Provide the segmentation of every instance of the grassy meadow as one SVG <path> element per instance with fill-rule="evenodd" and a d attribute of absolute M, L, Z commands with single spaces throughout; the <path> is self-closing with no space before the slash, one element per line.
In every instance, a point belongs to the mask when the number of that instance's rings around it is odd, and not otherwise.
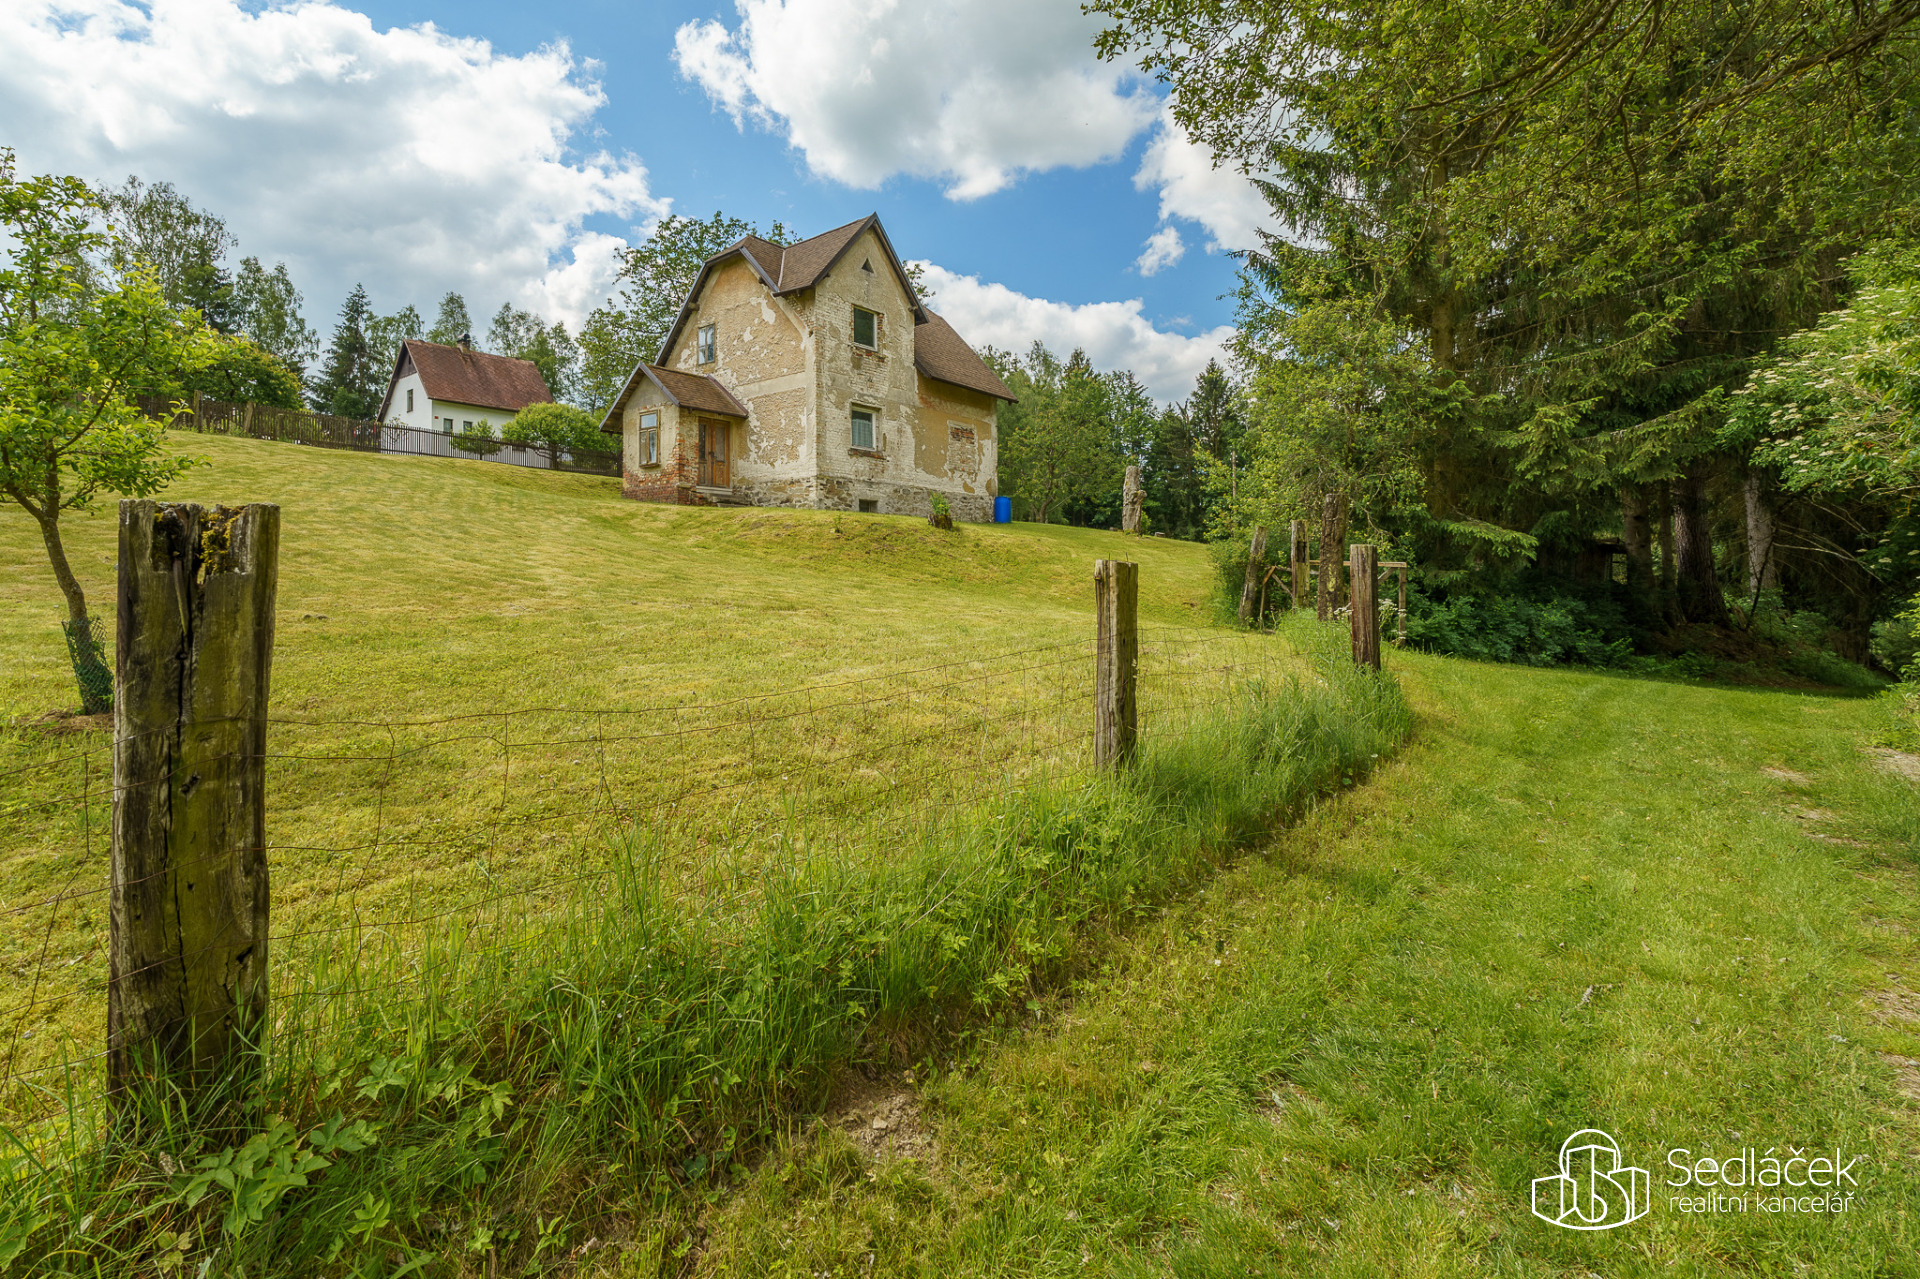
<path fill-rule="evenodd" d="M 97 1143 L 101 1112 L 60 1073 L 21 1076 L 98 1040 L 106 921 L 98 893 L 38 904 L 104 879 L 104 731 L 48 715 L 74 703 L 55 594 L 26 520 L 0 517 L 0 958 L 29 1003 L 0 1027 L 12 1084 L 0 1174 L 0 1270 L 97 1275 L 1069 1276 L 1920 1275 L 1919 802 L 1913 780 L 1885 768 L 1883 700 L 1479 664 L 1389 651 L 1387 679 L 1351 669 L 1341 629 L 1297 618 L 1269 637 L 1212 626 L 1205 548 L 1029 524 L 940 534 L 913 520 L 803 512 L 669 509 L 619 501 L 613 482 L 475 462 L 390 458 L 195 438 L 213 462 L 169 497 L 284 506 L 271 773 L 277 950 L 276 1013 L 255 1135 L 227 1150 L 153 1103 L 145 1144 L 120 1152 Z M 1845 1214 L 1684 1213 L 1673 1203 L 1667 1150 L 1723 1158 L 1744 1147 L 1845 1150 L 1860 1183 Z M 1141 562 L 1143 754 L 1122 776 L 1089 777 L 1091 559 L 1117 553 Z M 1648 1216 L 1616 1230 L 1576 1234 L 1534 1219 L 1527 1195 L 1572 1130 L 1603 1127 L 1653 1180 Z M 100 517 L 69 532 L 98 606 L 110 601 L 113 524 Z"/>
<path fill-rule="evenodd" d="M 620 500 L 617 481 L 473 461 L 371 455 L 190 435 L 181 447 L 211 460 L 165 494 L 171 500 L 280 503 L 283 525 L 268 771 L 276 960 L 292 981 L 324 956 L 352 959 L 374 945 L 408 952 L 426 929 L 515 930 L 603 884 L 615 837 L 642 828 L 664 849 L 655 870 L 673 890 L 708 900 L 752 894 L 754 869 L 809 846 L 879 845 L 942 810 L 965 807 L 1021 779 L 1083 769 L 1091 717 L 1091 561 L 1120 552 L 1141 562 L 1144 724 L 1171 723 L 1251 671 L 1288 666 L 1277 646 L 1205 627 L 1209 566 L 1200 546 L 1025 524 L 938 532 L 917 519 L 774 510 L 669 508 Z M 63 615 L 36 529 L 22 513 L 0 510 L 0 961 L 18 994 L 0 1008 L 0 1110 L 52 1105 L 65 1078 L 48 1067 L 95 1054 L 104 1014 L 109 733 L 104 726 L 48 716 L 77 704 L 58 623 Z M 98 615 L 113 616 L 115 520 L 111 503 L 65 522 L 68 550 Z"/>
<path fill-rule="evenodd" d="M 1920 797 L 1870 751 L 1886 727 L 1886 703 L 1825 695 L 1644 682 L 1612 674 L 1494 666 L 1394 653 L 1388 659 L 1417 709 L 1416 740 L 1377 775 L 1112 945 L 1095 972 L 961 1058 L 861 1080 L 700 1221 L 696 1275 L 1366 1276 L 1917 1275 L 1920 1263 Z M 1681 1211 L 1667 1152 L 1685 1148 L 1681 1161 L 1818 1150 L 1862 1157 L 1843 1214 Z M 1552 1173 L 1560 1141 L 1584 1126 L 1605 1129 L 1652 1179 L 1649 1215 L 1622 1228 L 1585 1233 L 1560 1229 L 1529 1214 L 1530 1180 Z"/>

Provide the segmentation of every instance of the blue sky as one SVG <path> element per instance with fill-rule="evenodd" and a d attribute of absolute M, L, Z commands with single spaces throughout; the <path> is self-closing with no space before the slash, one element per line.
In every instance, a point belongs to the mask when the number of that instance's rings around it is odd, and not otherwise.
<path fill-rule="evenodd" d="M 324 331 L 348 286 L 363 280 L 381 311 L 412 302 L 428 312 L 444 289 L 460 289 L 478 311 L 507 300 L 574 322 L 609 289 L 613 252 L 667 210 L 700 217 L 717 210 L 809 235 L 878 209 L 903 256 L 930 261 L 935 303 L 975 344 L 1085 346 L 1100 365 L 1134 367 L 1162 399 L 1180 396 L 1226 335 L 1235 268 L 1223 249 L 1249 242 L 1261 208 L 1244 179 L 1220 170 L 1164 118 L 1157 89 L 1128 68 L 1096 63 L 1078 3 L 1036 5 L 1009 0 L 740 0 L 740 4 L 450 4 L 431 0 L 243 5 L 223 0 L 20 0 L 0 14 L 0 44 L 25 53 L 0 62 L 0 138 L 30 171 L 73 171 L 94 180 L 168 179 L 228 221 L 244 252 L 287 261 L 307 295 L 309 320 Z"/>

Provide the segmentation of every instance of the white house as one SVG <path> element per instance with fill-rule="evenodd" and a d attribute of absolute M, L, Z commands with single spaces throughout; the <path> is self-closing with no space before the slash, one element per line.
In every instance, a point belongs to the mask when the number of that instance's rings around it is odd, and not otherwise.
<path fill-rule="evenodd" d="M 485 425 L 494 435 L 522 409 L 530 404 L 552 402 L 553 397 L 533 362 L 475 351 L 465 337 L 455 346 L 410 339 L 402 344 L 378 418 L 384 425 L 449 436 Z M 458 455 L 448 447 L 421 447 L 418 451 Z"/>

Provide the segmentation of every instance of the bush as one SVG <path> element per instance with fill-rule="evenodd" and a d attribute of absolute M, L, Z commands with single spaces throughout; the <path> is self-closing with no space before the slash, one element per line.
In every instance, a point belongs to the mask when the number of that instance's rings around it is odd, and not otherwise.
<path fill-rule="evenodd" d="M 1606 603 L 1562 595 L 1463 595 L 1436 601 L 1415 592 L 1409 598 L 1408 642 L 1428 651 L 1484 660 L 1539 666 L 1574 663 L 1602 666 L 1619 665 L 1631 655 L 1634 643 L 1624 630 L 1618 609 Z"/>
<path fill-rule="evenodd" d="M 614 437 L 603 434 L 598 429 L 599 419 L 592 414 L 570 405 L 555 403 L 541 403 L 523 407 L 503 429 L 500 437 L 505 443 L 531 447 L 556 464 L 564 455 L 585 452 L 602 454 L 617 451 L 618 445 Z"/>

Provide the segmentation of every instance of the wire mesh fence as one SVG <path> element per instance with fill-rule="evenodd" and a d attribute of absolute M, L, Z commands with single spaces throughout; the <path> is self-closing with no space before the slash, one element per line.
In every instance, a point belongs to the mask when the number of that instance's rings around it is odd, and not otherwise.
<path fill-rule="evenodd" d="M 802 858 L 884 858 L 951 815 L 1037 780 L 1088 776 L 1093 722 L 1093 639 L 916 662 L 725 700 L 593 708 L 532 706 L 434 718 L 361 718 L 279 713 L 269 720 L 266 759 L 272 924 L 268 950 L 275 1025 L 299 1016 L 302 1004 L 351 988 L 359 996 L 419 997 L 416 956 L 434 945 L 509 949 L 537 936 L 545 921 L 605 890 L 638 838 L 647 841 L 664 892 L 706 908 L 751 902 L 761 875 Z M 66 1090 L 99 1088 L 109 967 L 109 836 L 115 785 L 111 734 L 100 730 L 52 741 L 0 768 L 0 953 L 12 993 L 0 1005 L 0 1115 L 15 1121 L 57 1108 Z M 1272 638 L 1235 632 L 1141 627 L 1138 690 L 1142 741 L 1240 697 L 1247 683 L 1297 668 Z M 165 785 L 168 778 L 124 777 L 119 786 Z"/>
<path fill-rule="evenodd" d="M 171 429 L 354 451 L 476 459 L 529 467 L 617 477 L 622 473 L 620 452 L 575 448 L 548 450 L 532 445 L 508 443 L 496 437 L 463 435 L 301 410 L 293 410 L 251 403 L 232 403 L 196 396 L 181 413 L 171 401 L 145 397 L 138 402 L 147 415 L 168 422 Z"/>

